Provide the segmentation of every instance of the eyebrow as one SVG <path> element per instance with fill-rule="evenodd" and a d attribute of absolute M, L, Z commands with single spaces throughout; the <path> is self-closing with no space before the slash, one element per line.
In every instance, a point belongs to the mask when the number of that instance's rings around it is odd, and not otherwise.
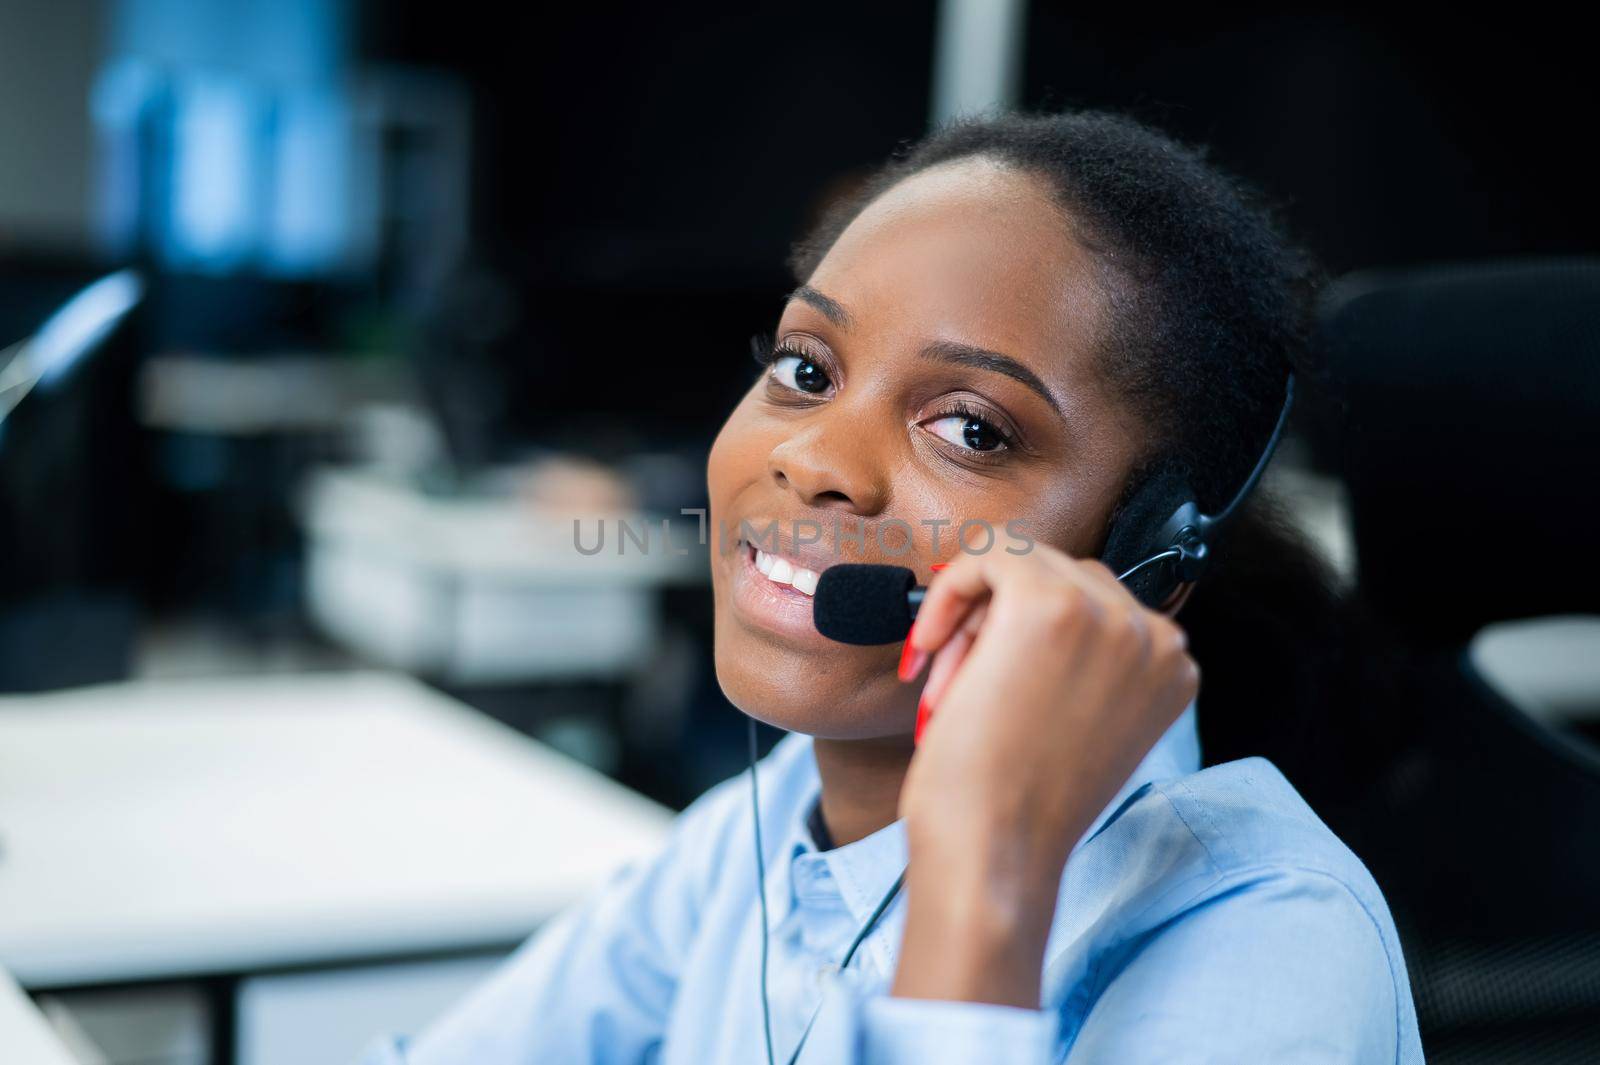
<path fill-rule="evenodd" d="M 789 295 L 788 300 L 800 299 L 816 309 L 835 325 L 847 330 L 853 327 L 854 321 L 848 311 L 838 302 L 807 285 L 801 285 Z"/>
<path fill-rule="evenodd" d="M 919 354 L 923 358 L 1000 373 L 1020 382 L 1043 398 L 1059 416 L 1066 417 L 1061 406 L 1039 377 L 1019 361 L 1000 353 L 954 341 L 940 340 L 926 345 Z"/>
<path fill-rule="evenodd" d="M 954 341 L 940 340 L 926 345 L 919 354 L 922 358 L 999 373 L 1018 381 L 1043 398 L 1058 415 L 1064 418 L 1065 414 L 1057 400 L 1038 376 L 1022 363 L 1011 357 L 986 349 Z M 815 308 L 834 324 L 844 329 L 852 328 L 854 321 L 848 311 L 837 301 L 804 283 L 789 295 L 788 300 L 799 299 Z"/>

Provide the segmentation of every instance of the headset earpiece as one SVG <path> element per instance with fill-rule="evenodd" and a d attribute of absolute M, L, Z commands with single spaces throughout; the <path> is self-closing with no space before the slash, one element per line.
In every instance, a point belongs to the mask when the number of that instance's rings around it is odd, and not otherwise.
<path fill-rule="evenodd" d="M 1127 574 L 1124 583 L 1138 600 L 1154 610 L 1167 601 L 1183 581 L 1196 579 L 1210 553 L 1201 537 L 1204 519 L 1183 476 L 1170 468 L 1151 473 L 1122 509 L 1109 532 L 1101 559 L 1119 578 Z"/>
<path fill-rule="evenodd" d="M 1233 517 L 1260 480 L 1281 439 L 1294 403 L 1295 377 L 1292 371 L 1287 378 L 1285 400 L 1270 436 L 1253 469 L 1228 505 L 1215 516 L 1202 513 L 1187 480 L 1171 466 L 1160 466 L 1143 481 L 1113 523 L 1100 559 L 1123 581 L 1138 600 L 1151 609 L 1159 609 L 1183 584 L 1198 581 L 1209 564 L 1221 528 Z"/>

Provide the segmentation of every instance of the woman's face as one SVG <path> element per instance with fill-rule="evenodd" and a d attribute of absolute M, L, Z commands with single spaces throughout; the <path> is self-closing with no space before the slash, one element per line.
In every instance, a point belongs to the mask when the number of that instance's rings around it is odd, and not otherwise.
<path fill-rule="evenodd" d="M 1143 442 L 1131 415 L 1105 393 L 1092 354 L 1107 311 L 1089 258 L 1040 180 L 980 158 L 937 166 L 905 180 L 875 200 L 851 224 L 784 308 L 775 334 L 777 358 L 735 407 L 712 447 L 708 467 L 717 674 L 724 693 L 742 711 L 784 729 L 837 740 L 911 735 L 918 692 L 895 677 L 900 644 L 864 648 L 829 641 L 813 629 L 806 574 L 785 584 L 786 569 L 819 572 L 834 562 L 883 562 L 911 567 L 925 585 L 935 564 L 963 550 L 955 537 L 966 521 L 966 550 L 1001 550 L 1023 551 L 1030 539 L 1082 557 L 1098 551 L 1106 519 Z"/>

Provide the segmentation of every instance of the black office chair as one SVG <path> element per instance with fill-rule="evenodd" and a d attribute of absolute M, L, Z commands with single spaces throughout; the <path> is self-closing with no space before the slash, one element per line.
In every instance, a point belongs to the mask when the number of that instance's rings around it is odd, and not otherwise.
<path fill-rule="evenodd" d="M 1600 259 L 1543 260 L 1359 273 L 1340 280 L 1324 300 L 1320 334 L 1343 414 L 1319 433 L 1319 460 L 1345 480 L 1351 501 L 1360 596 L 1415 649 L 1414 666 L 1398 684 L 1411 719 L 1364 798 L 1323 815 L 1368 865 L 1391 903 L 1406 950 L 1426 1053 L 1432 1063 L 1600 1062 L 1600 752 L 1577 737 L 1543 726 L 1495 693 L 1475 671 L 1465 649 L 1479 628 L 1496 621 L 1600 609 Z"/>

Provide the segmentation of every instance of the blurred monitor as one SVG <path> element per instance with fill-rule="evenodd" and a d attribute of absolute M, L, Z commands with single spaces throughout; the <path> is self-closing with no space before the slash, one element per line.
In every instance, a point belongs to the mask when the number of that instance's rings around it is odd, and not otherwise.
<path fill-rule="evenodd" d="M 134 421 L 131 396 L 137 351 L 136 324 L 144 293 L 144 280 L 133 271 L 120 271 L 84 282 L 81 273 L 66 299 L 59 299 L 62 276 L 17 279 L 6 285 L 6 316 L 0 324 L 11 330 L 30 317 L 34 327 L 0 350 L 0 691 L 26 691 L 117 679 L 128 672 L 136 613 L 134 581 L 141 544 L 138 494 L 143 478 L 141 436 Z"/>

